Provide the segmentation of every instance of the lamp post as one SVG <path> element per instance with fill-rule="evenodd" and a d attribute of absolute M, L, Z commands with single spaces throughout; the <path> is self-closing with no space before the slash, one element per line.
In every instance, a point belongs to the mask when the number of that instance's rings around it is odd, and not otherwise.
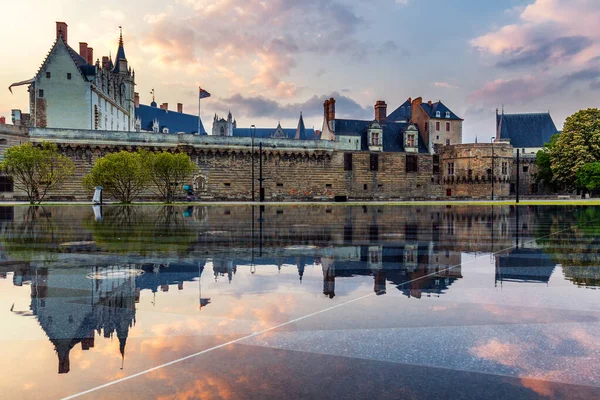
<path fill-rule="evenodd" d="M 491 176 L 492 180 L 492 193 L 491 200 L 494 201 L 494 166 L 495 168 L 494 161 L 494 155 L 495 157 L 494 150 L 494 143 L 495 137 L 493 137 L 491 138 L 492 150 L 492 172 Z"/>
<path fill-rule="evenodd" d="M 255 132 L 256 128 L 255 125 L 251 125 L 251 161 L 252 164 L 251 171 L 252 169 L 251 176 L 252 181 L 251 185 L 252 195 L 251 194 L 252 202 L 255 202 L 255 187 L 254 156 L 254 142 Z"/>

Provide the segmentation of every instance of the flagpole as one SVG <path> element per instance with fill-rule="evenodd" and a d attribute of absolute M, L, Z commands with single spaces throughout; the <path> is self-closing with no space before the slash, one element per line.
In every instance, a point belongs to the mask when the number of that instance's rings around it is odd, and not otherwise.
<path fill-rule="evenodd" d="M 201 121 L 201 116 L 200 118 L 201 112 L 201 89 L 199 86 L 199 96 L 198 94 L 199 99 L 199 103 L 198 120 L 198 135 L 201 135 L 201 129 L 200 131 Z"/>

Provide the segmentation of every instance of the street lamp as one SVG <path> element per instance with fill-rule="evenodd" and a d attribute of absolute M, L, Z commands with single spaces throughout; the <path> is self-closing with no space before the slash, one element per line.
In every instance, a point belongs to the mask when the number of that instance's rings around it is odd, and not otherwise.
<path fill-rule="evenodd" d="M 495 168 L 494 161 L 494 145 L 495 137 L 493 137 L 491 138 L 492 150 L 492 172 L 491 176 L 492 180 L 492 193 L 491 200 L 494 201 L 494 166 Z"/>
<path fill-rule="evenodd" d="M 256 127 L 255 125 L 251 125 L 251 161 L 252 165 L 251 170 L 251 177 L 252 181 L 251 186 L 252 193 L 251 198 L 252 198 L 252 202 L 255 202 L 255 187 L 254 156 L 254 140 Z"/>

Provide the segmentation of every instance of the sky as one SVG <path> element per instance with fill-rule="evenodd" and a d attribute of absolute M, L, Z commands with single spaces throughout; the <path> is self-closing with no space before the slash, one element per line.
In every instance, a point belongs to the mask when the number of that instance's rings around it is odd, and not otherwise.
<path fill-rule="evenodd" d="M 15 22 L 0 25 L 0 37 L 4 37 L 0 77 L 0 114 L 10 119 L 10 109 L 28 109 L 25 86 L 8 91 L 9 84 L 34 77 L 55 39 L 55 20 L 69 24 L 69 44 L 78 51 L 78 42 L 88 42 L 97 58 L 117 51 L 119 28 L 122 24 L 127 58 L 136 73 L 136 85 L 143 104 L 151 103 L 151 89 L 155 89 L 157 102 L 176 110 L 176 103 L 183 103 L 185 112 L 198 113 L 197 91 L 200 85 L 213 95 L 202 102 L 202 120 L 209 131 L 215 113 L 225 117 L 230 110 L 241 128 L 253 125 L 264 127 L 296 127 L 301 111 L 307 127 L 322 128 L 323 100 L 336 97 L 338 118 L 373 119 L 376 100 L 386 100 L 389 114 L 409 97 L 443 102 L 463 119 L 463 143 L 488 140 L 495 134 L 495 109 L 503 106 L 506 113 L 550 111 L 559 130 L 568 116 L 582 108 L 597 107 L 600 89 L 600 0 L 427 0 L 127 0 L 105 0 L 96 3 L 68 0 L 23 0 L 3 4 L 3 20 Z"/>

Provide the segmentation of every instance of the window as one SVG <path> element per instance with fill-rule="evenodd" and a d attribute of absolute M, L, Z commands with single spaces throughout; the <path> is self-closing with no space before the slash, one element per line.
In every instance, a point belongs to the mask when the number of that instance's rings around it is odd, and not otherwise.
<path fill-rule="evenodd" d="M 468 177 L 469 181 L 471 181 L 473 177 L 473 173 L 472 169 L 469 169 L 468 172 Z"/>
<path fill-rule="evenodd" d="M 436 112 L 436 117 L 439 118 L 441 117 L 441 112 L 439 111 Z"/>
<path fill-rule="evenodd" d="M 70 80 L 72 79 L 72 74 L 71 73 L 67 73 L 67 79 Z"/>
<path fill-rule="evenodd" d="M 378 132 L 372 132 L 371 136 L 372 138 L 371 145 L 374 146 L 379 146 L 380 144 L 380 136 Z"/>
<path fill-rule="evenodd" d="M 528 173 L 529 171 L 529 166 L 523 166 L 523 171 L 524 173 Z"/>
<path fill-rule="evenodd" d="M 451 189 L 447 189 L 446 191 L 446 195 L 447 197 L 451 197 L 452 195 L 452 191 Z"/>
<path fill-rule="evenodd" d="M 507 175 L 508 173 L 508 164 L 507 162 L 503 162 L 502 165 L 502 173 L 503 175 Z"/>
<path fill-rule="evenodd" d="M 437 137 L 436 135 L 436 140 L 439 140 L 440 138 L 439 134 Z"/>
<path fill-rule="evenodd" d="M 450 112 L 446 112 L 446 118 L 450 118 Z"/>
<path fill-rule="evenodd" d="M 415 136 L 416 135 L 411 134 L 407 135 L 407 146 L 410 147 L 416 147 L 416 143 Z"/>
<path fill-rule="evenodd" d="M 450 145 L 451 143 L 450 139 L 446 139 L 446 145 Z"/>
<path fill-rule="evenodd" d="M 352 171 L 353 167 L 353 157 L 352 153 L 345 153 L 344 156 L 344 170 L 347 171 Z"/>
<path fill-rule="evenodd" d="M 0 176 L 0 192 L 12 192 L 14 191 L 13 180 L 11 177 L 4 176 Z"/>
<path fill-rule="evenodd" d="M 428 122 L 425 122 L 425 129 L 424 129 L 426 133 L 428 130 L 428 126 L 429 128 Z"/>
<path fill-rule="evenodd" d="M 369 190 L 368 189 L 368 185 L 367 184 L 363 184 L 365 185 L 363 186 L 365 191 Z"/>
<path fill-rule="evenodd" d="M 438 122 L 440 121 L 436 122 L 436 131 L 440 131 L 441 127 L 440 129 L 440 122 Z"/>
<path fill-rule="evenodd" d="M 46 72 L 46 78 L 49 79 L 51 78 L 51 73 L 50 72 Z"/>
<path fill-rule="evenodd" d="M 455 166 L 453 162 L 449 162 L 447 165 L 447 169 L 449 177 L 450 176 L 454 176 L 455 172 Z"/>
<path fill-rule="evenodd" d="M 277 183 L 277 187 L 282 187 L 285 185 L 282 183 Z"/>
<path fill-rule="evenodd" d="M 232 185 L 229 183 L 224 183 L 225 188 L 226 187 L 230 187 Z"/>
<path fill-rule="evenodd" d="M 372 154 L 374 153 L 370 154 L 370 171 L 378 171 L 379 169 L 378 154 Z"/>
<path fill-rule="evenodd" d="M 418 159 L 416 155 L 407 155 L 406 158 L 406 172 L 409 173 L 414 172 L 418 172 Z"/>
<path fill-rule="evenodd" d="M 332 188 L 332 184 L 326 184 L 326 188 L 329 189 L 331 189 Z"/>
<path fill-rule="evenodd" d="M 440 172 L 440 156 L 438 155 L 434 155 L 433 158 L 433 173 L 435 174 L 439 174 Z"/>
<path fill-rule="evenodd" d="M 446 132 L 450 132 L 450 128 L 451 126 L 450 122 L 447 122 L 446 125 Z"/>
<path fill-rule="evenodd" d="M 43 89 L 39 89 L 38 92 L 38 96 L 39 98 L 43 98 L 44 96 L 44 91 Z"/>

